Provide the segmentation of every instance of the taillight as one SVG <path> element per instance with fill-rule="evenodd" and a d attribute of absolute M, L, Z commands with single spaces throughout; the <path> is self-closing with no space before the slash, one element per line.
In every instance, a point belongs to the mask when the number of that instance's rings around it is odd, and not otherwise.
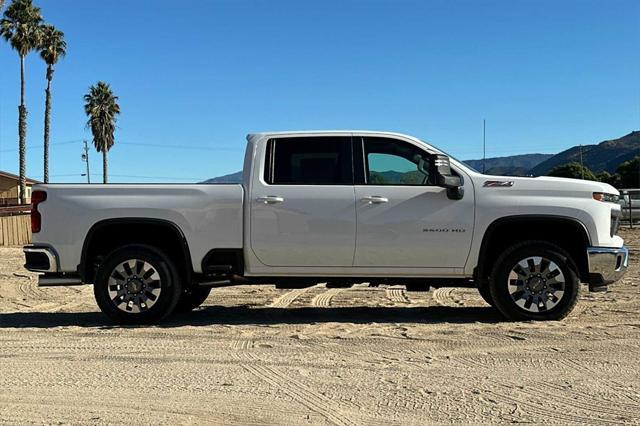
<path fill-rule="evenodd" d="M 37 190 L 32 192 L 31 201 L 32 206 L 31 209 L 31 223 L 32 233 L 38 233 L 41 229 L 41 215 L 38 209 L 38 205 L 46 200 L 47 196 L 46 192 Z"/>

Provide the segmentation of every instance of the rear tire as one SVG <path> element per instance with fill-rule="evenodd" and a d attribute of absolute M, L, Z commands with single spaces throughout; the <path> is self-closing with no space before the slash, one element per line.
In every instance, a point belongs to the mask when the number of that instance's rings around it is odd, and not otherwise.
<path fill-rule="evenodd" d="M 204 287 L 200 287 L 196 285 L 189 290 L 185 292 L 181 295 L 180 299 L 177 304 L 174 312 L 178 313 L 189 312 L 198 307 L 202 305 L 206 300 L 211 292 L 211 288 Z"/>
<path fill-rule="evenodd" d="M 498 258 L 491 273 L 489 289 L 496 308 L 509 320 L 559 320 L 566 317 L 574 308 L 579 296 L 580 284 L 570 256 L 561 248 L 543 241 L 526 241 L 510 247 Z"/>
<path fill-rule="evenodd" d="M 98 269 L 94 285 L 94 294 L 101 311 L 111 320 L 119 324 L 149 324 L 158 322 L 170 314 L 174 309 L 181 293 L 181 286 L 175 266 L 163 252 L 154 247 L 145 245 L 128 245 L 114 251 L 107 256 Z"/>

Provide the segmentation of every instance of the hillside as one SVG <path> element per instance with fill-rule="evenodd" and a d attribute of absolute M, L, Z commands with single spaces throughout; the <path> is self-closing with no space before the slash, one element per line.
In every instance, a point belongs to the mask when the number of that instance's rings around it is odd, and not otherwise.
<path fill-rule="evenodd" d="M 640 131 L 634 131 L 618 139 L 604 141 L 598 144 L 592 145 L 583 145 L 582 150 L 583 164 L 595 173 L 606 171 L 613 173 L 622 162 L 629 160 L 640 154 Z M 580 162 L 580 147 L 576 146 L 562 152 L 544 161 L 532 168 L 531 173 L 534 175 L 546 175 L 553 167 L 574 161 Z"/>
<path fill-rule="evenodd" d="M 554 156 L 553 154 L 526 154 L 503 157 L 486 158 L 486 170 L 487 174 L 505 174 L 510 175 L 527 174 L 529 170 Z M 481 172 L 483 168 L 483 159 L 477 159 L 475 160 L 466 160 L 463 162 Z"/>
<path fill-rule="evenodd" d="M 241 170 L 237 172 L 225 175 L 219 177 L 211 178 L 201 183 L 240 183 L 242 180 L 242 176 L 243 174 Z"/>

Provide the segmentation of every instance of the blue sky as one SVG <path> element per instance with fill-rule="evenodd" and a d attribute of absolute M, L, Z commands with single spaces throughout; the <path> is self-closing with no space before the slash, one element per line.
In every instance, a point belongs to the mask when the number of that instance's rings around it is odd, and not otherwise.
<path fill-rule="evenodd" d="M 81 140 L 91 136 L 85 125 L 82 97 L 89 85 L 101 80 L 109 82 L 120 99 L 121 110 L 115 146 L 109 154 L 111 182 L 195 181 L 240 170 L 246 134 L 257 130 L 356 129 L 390 130 L 416 135 L 463 159 L 482 157 L 482 120 L 487 119 L 487 156 L 537 152 L 554 153 L 569 147 L 618 137 L 640 128 L 640 2 L 636 0 L 438 1 L 371 0 L 313 1 L 242 0 L 128 1 L 35 0 L 47 20 L 66 32 L 69 53 L 57 66 L 54 82 L 51 165 L 52 182 L 82 181 Z M 19 64 L 17 55 L 3 41 L 0 45 L 0 170 L 17 171 L 17 107 L 19 100 Z M 27 88 L 28 128 L 27 175 L 37 179 L 42 177 L 42 132 L 46 67 L 35 53 L 27 59 Z M 91 151 L 92 178 L 98 182 L 102 165 L 98 153 Z"/>

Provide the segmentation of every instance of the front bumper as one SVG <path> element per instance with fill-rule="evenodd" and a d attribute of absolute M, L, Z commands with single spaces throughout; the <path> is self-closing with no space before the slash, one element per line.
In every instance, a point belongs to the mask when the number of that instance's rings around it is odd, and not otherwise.
<path fill-rule="evenodd" d="M 590 288 L 603 287 L 620 279 L 626 272 L 628 267 L 629 251 L 625 246 L 618 248 L 596 247 L 590 247 L 587 249 L 589 272 L 589 284 Z"/>

